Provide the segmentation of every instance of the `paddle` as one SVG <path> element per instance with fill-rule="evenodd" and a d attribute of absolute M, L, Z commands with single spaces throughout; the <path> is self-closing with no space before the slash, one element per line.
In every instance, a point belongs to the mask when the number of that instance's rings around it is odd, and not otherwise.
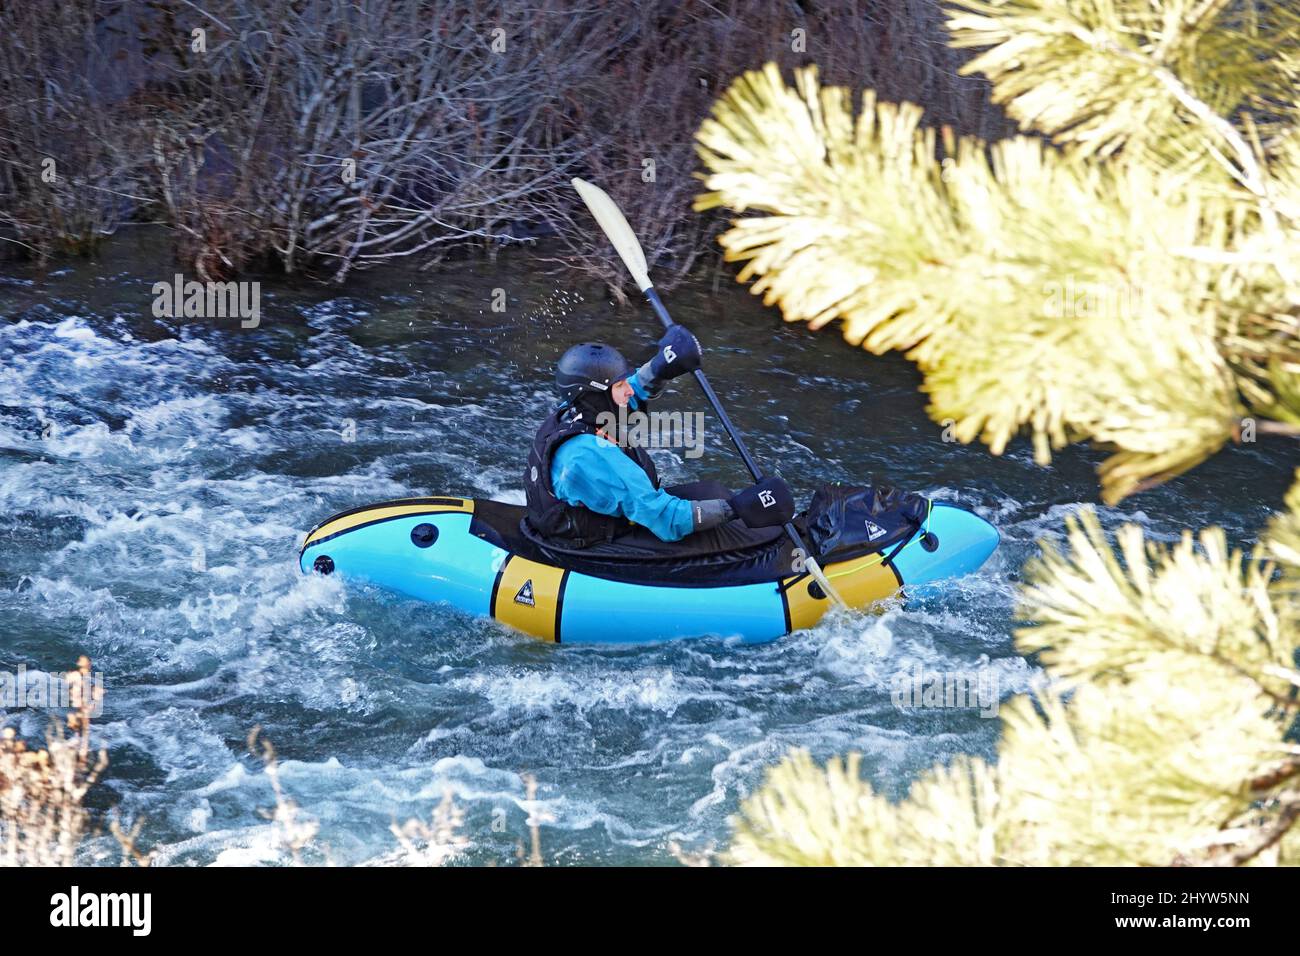
<path fill-rule="evenodd" d="M 600 188 L 579 178 L 573 178 L 573 185 L 614 247 L 665 328 L 670 328 L 674 323 L 648 276 L 648 267 L 643 250 L 628 222 L 614 201 Z M 732 423 L 703 371 L 696 369 L 693 374 L 755 482 L 763 476 Z M 848 607 L 832 586 L 792 523 L 786 522 L 784 531 L 803 558 L 805 566 L 825 594 L 841 607 Z"/>

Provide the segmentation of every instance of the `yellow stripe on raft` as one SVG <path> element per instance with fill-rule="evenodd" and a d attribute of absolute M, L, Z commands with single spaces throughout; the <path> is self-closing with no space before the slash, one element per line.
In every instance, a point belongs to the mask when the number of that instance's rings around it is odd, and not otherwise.
<path fill-rule="evenodd" d="M 448 513 L 472 513 L 474 509 L 474 500 L 447 497 L 439 500 L 458 503 L 437 504 L 426 502 L 420 504 L 419 499 L 403 500 L 386 503 L 328 520 L 312 531 L 303 543 L 303 549 L 317 541 L 351 529 L 358 526 L 376 521 L 413 515 Z"/>
<path fill-rule="evenodd" d="M 898 579 L 890 568 L 882 563 L 883 555 L 875 555 L 827 565 L 823 570 L 846 603 L 853 608 L 864 608 L 877 601 L 893 596 L 899 589 Z M 813 597 L 810 591 L 814 582 L 810 576 L 791 585 L 792 577 L 781 582 L 789 588 L 786 592 L 792 631 L 814 626 L 831 606 L 829 599 Z"/>
<path fill-rule="evenodd" d="M 557 641 L 559 590 L 565 573 L 563 569 L 535 562 L 512 554 L 504 566 L 491 611 L 494 618 L 503 623 L 538 638 L 549 641 Z"/>

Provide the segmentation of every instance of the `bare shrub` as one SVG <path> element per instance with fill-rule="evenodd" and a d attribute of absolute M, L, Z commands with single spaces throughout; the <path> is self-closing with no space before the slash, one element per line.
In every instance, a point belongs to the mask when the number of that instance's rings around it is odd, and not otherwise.
<path fill-rule="evenodd" d="M 4 5 L 1 16 L 0 76 L 0 232 L 42 257 L 112 231 L 121 216 L 165 219 L 175 230 L 178 261 L 203 279 L 226 279 L 257 263 L 342 281 L 355 269 L 400 259 L 428 266 L 456 253 L 554 237 L 554 261 L 620 290 L 625 276 L 567 184 L 573 174 L 591 178 L 607 189 L 635 223 L 661 283 L 670 284 L 714 251 L 719 221 L 691 212 L 696 191 L 694 133 L 716 98 L 739 73 L 772 60 L 786 68 L 816 61 L 829 82 L 876 89 L 883 98 L 919 101 L 936 121 L 993 138 L 1006 124 L 988 105 L 983 80 L 956 76 L 961 56 L 946 45 L 938 0 L 885 0 L 791 4 L 782 0 L 638 3 L 633 0 L 373 0 L 212 0 L 201 8 L 128 0 L 105 4 L 74 0 L 51 14 L 32 5 Z M 42 158 L 51 156 L 65 172 L 62 188 L 53 191 L 38 175 Z"/>
<path fill-rule="evenodd" d="M 617 42 L 596 34 L 588 41 L 607 50 L 600 69 L 574 91 L 570 109 L 583 150 L 585 175 L 606 189 L 635 226 L 659 284 L 671 285 L 692 268 L 702 254 L 716 260 L 714 239 L 723 226 L 720 218 L 695 214 L 690 206 L 699 190 L 694 134 L 719 95 L 740 73 L 772 61 L 787 69 L 815 62 L 828 82 L 877 90 L 882 99 L 920 101 L 936 122 L 998 138 L 1011 128 L 1000 111 L 989 105 L 986 81 L 957 75 L 964 55 L 948 47 L 939 4 L 933 0 L 914 0 L 791 5 L 781 0 L 727 0 L 710 4 L 616 4 L 618 22 L 626 24 Z M 592 229 L 586 211 L 564 190 L 548 209 L 553 221 L 570 223 L 556 232 L 569 253 L 568 263 L 618 289 L 627 275 L 603 235 Z M 654 180 L 646 181 L 647 161 L 653 162 Z"/>
<path fill-rule="evenodd" d="M 110 103 L 122 94 L 128 75 L 115 16 L 103 16 L 91 2 L 51 4 L 19 3 L 0 5 L 0 239 L 41 263 L 60 252 L 89 252 L 141 203 L 143 166 L 138 127 L 122 121 Z"/>

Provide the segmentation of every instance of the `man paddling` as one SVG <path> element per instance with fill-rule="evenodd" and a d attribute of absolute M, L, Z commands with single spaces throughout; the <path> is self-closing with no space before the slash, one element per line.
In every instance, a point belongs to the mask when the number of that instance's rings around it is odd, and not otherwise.
<path fill-rule="evenodd" d="M 618 408 L 640 409 L 660 394 L 668 381 L 701 367 L 701 349 L 694 335 L 680 325 L 673 325 L 659 341 L 655 355 L 636 371 L 618 350 L 604 344 L 586 343 L 570 348 L 558 362 L 556 380 L 561 403 L 543 422 L 534 439 L 525 475 L 528 526 L 538 537 L 577 549 L 612 541 L 640 525 L 666 543 L 716 529 L 737 518 L 750 529 L 780 527 L 795 513 L 792 495 L 784 480 L 770 475 L 734 496 L 718 482 L 702 482 L 662 489 L 648 452 L 622 436 L 611 434 L 600 426 L 618 419 Z"/>

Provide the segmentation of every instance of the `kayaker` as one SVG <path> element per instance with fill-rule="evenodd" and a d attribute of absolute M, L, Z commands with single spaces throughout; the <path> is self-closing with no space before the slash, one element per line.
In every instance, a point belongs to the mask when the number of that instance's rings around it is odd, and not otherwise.
<path fill-rule="evenodd" d="M 529 529 L 545 539 L 580 548 L 614 540 L 641 525 L 664 543 L 718 529 L 737 518 L 750 529 L 778 527 L 793 517 L 794 505 L 790 489 L 780 477 L 769 476 L 736 495 L 714 480 L 662 489 L 653 463 L 645 449 L 599 426 L 617 418 L 620 406 L 640 410 L 659 395 L 667 382 L 701 367 L 701 349 L 693 333 L 676 324 L 660 339 L 655 355 L 636 371 L 616 348 L 595 342 L 576 345 L 564 353 L 557 366 L 556 380 L 561 403 L 538 428 L 528 459 L 525 480 Z"/>

